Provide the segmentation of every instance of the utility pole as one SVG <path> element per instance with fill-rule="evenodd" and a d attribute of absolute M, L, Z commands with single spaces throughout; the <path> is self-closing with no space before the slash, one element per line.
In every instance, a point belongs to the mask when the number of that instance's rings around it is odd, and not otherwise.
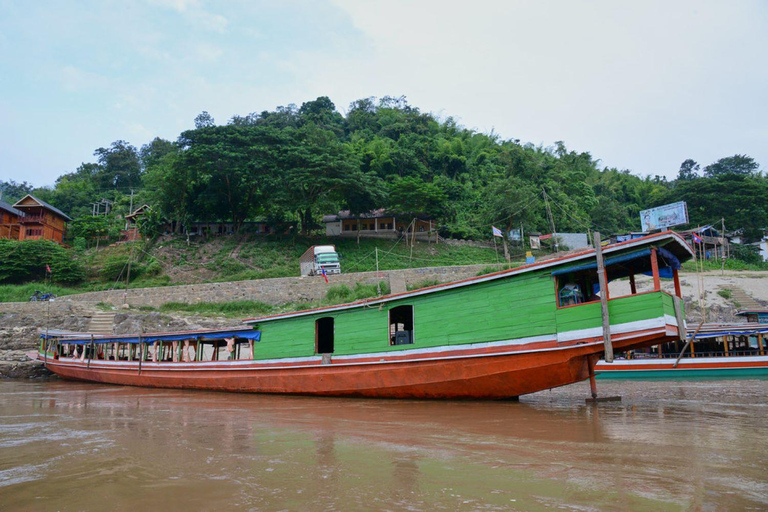
<path fill-rule="evenodd" d="M 129 211 L 129 215 L 133 214 L 133 203 L 134 191 L 135 190 L 131 189 L 130 202 Z M 123 229 L 127 230 L 129 226 L 129 222 L 127 218 L 125 222 L 125 228 Z"/>
<path fill-rule="evenodd" d="M 555 252 L 556 253 L 560 252 L 558 250 L 559 244 L 557 239 L 557 235 L 553 218 L 551 210 L 549 204 L 546 191 L 542 188 L 546 208 L 550 221 L 552 232 L 552 236 Z"/>

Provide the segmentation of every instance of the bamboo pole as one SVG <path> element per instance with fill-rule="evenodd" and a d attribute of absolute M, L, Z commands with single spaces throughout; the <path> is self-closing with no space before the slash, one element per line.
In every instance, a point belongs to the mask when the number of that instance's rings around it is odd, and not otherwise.
<path fill-rule="evenodd" d="M 689 340 L 688 340 L 678 356 L 673 366 L 674 369 L 678 366 L 679 362 L 688 346 L 690 344 L 692 345 L 695 338 L 704 324 L 704 320 L 702 320 L 698 326 Z"/>
<path fill-rule="evenodd" d="M 608 307 L 608 289 L 600 236 L 600 232 L 594 232 L 594 241 L 597 263 L 597 269 L 599 284 L 601 292 L 600 296 L 602 323 L 604 343 L 605 355 L 604 359 L 606 363 L 612 363 L 614 359 L 613 349 L 610 331 L 610 323 Z"/>

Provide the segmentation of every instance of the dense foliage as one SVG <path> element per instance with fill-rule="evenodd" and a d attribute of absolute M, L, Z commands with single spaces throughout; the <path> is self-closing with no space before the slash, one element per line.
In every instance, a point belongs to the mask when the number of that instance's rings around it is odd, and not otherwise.
<path fill-rule="evenodd" d="M 52 241 L 38 240 L 19 241 L 0 239 L 0 284 L 20 283 L 37 280 L 42 281 L 46 279 L 47 273 L 47 267 L 51 269 L 50 277 L 53 283 L 69 284 L 76 283 L 82 280 L 85 276 L 82 264 L 72 258 L 66 249 Z"/>
<path fill-rule="evenodd" d="M 403 97 L 366 98 L 353 102 L 343 116 L 326 96 L 313 101 L 236 117 L 220 125 L 205 111 L 195 119 L 195 128 L 182 133 L 174 143 L 158 138 L 138 149 L 122 139 L 95 151 L 96 163 L 84 163 L 75 171 L 60 177 L 53 188 L 33 192 L 77 219 L 70 233 L 92 244 L 94 239 L 115 238 L 125 222 L 121 215 L 145 203 L 153 207 L 140 226 L 145 235 L 155 233 L 170 219 L 177 228 L 191 221 L 232 221 L 239 227 L 247 220 L 295 221 L 305 235 L 317 232 L 322 215 L 348 208 L 356 213 L 384 207 L 401 215 L 426 214 L 436 219 L 442 235 L 459 238 L 490 238 L 490 225 L 508 229 L 522 227 L 528 232 L 599 230 L 605 234 L 639 229 L 639 210 L 671 202 L 687 200 L 692 225 L 725 223 L 727 231 L 743 229 L 747 240 L 755 240 L 768 225 L 768 181 L 752 158 L 742 154 L 724 158 L 702 168 L 691 158 L 682 163 L 676 180 L 654 177 L 639 178 L 626 170 L 603 168 L 589 153 L 569 151 L 562 141 L 547 148 L 462 128 L 451 118 L 441 119 L 409 105 Z M 104 222 L 83 219 L 101 210 L 101 204 L 109 203 L 113 214 Z M 26 184 L 0 182 L 0 188 L 17 197 Z"/>

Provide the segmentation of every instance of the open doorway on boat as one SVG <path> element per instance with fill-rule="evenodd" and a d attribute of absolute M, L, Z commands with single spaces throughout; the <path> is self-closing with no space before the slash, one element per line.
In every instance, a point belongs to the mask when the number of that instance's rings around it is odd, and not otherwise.
<path fill-rule="evenodd" d="M 389 325 L 390 345 L 414 344 L 414 319 L 413 306 L 409 305 L 395 307 L 389 311 Z"/>
<path fill-rule="evenodd" d="M 330 354 L 334 352 L 334 317 L 324 317 L 317 320 L 315 324 L 316 338 L 316 354 Z"/>

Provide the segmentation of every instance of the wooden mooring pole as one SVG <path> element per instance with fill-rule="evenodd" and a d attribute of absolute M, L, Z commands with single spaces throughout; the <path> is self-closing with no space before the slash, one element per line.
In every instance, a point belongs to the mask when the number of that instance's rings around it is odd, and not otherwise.
<path fill-rule="evenodd" d="M 613 363 L 614 357 L 610 331 L 610 321 L 608 307 L 608 286 L 602 250 L 600 232 L 594 232 L 594 241 L 597 263 L 597 271 L 600 289 L 600 296 L 602 320 L 602 325 L 604 341 L 604 350 L 605 352 L 604 359 L 606 363 Z"/>

